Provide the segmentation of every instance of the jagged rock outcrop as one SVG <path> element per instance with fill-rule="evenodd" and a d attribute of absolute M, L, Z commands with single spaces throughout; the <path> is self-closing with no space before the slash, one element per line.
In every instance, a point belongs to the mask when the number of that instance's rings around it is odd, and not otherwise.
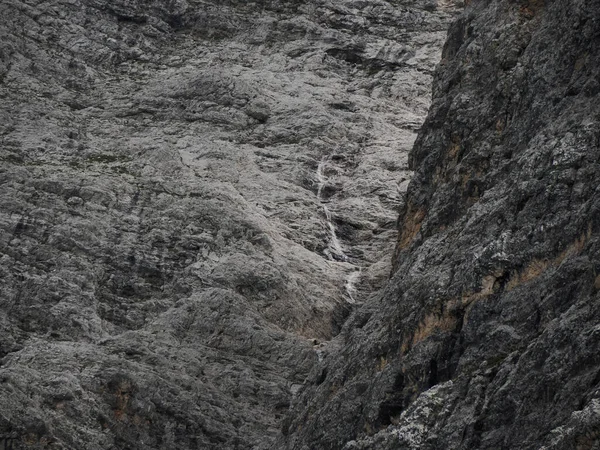
<path fill-rule="evenodd" d="M 5 0 L 0 5 L 0 334 L 0 448 L 137 449 L 159 448 L 258 449 L 273 446 L 290 403 L 325 349 L 317 343 L 336 335 L 355 303 L 360 304 L 387 279 L 396 232 L 395 222 L 410 175 L 406 157 L 430 103 L 430 82 L 453 10 L 450 1 L 269 1 Z"/>
<path fill-rule="evenodd" d="M 286 423 L 284 445 L 291 449 L 600 449 L 600 159 L 600 1 L 500 0 L 471 2 L 452 26 L 435 79 L 433 104 L 409 159 L 415 172 L 401 216 L 392 279 L 373 302 L 354 313 L 300 397 Z"/>

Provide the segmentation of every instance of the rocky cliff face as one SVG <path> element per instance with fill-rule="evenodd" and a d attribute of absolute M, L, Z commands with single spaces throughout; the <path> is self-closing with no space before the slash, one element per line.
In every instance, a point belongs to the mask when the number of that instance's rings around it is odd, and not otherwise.
<path fill-rule="evenodd" d="M 450 1 L 206 1 L 4 0 L 0 5 L 0 342 L 0 448 L 98 449 L 199 448 L 267 448 L 273 446 L 293 397 L 320 364 L 327 347 L 321 343 L 338 334 L 349 313 L 387 280 L 396 233 L 395 223 L 410 176 L 406 158 L 430 104 L 431 78 L 454 9 Z M 334 429 L 330 438 L 342 442 Z M 325 440 L 314 448 L 328 448 Z"/>
<path fill-rule="evenodd" d="M 600 438 L 600 228 L 600 1 L 503 0 L 470 2 L 452 26 L 441 54 L 448 24 L 456 11 L 453 1 L 201 1 L 7 0 L 0 5 L 0 279 L 0 448 L 97 449 L 197 448 L 208 449 L 598 449 Z M 416 133 L 429 107 L 432 72 L 439 55 L 430 111 L 415 143 Z"/>
<path fill-rule="evenodd" d="M 600 1 L 501 0 L 472 2 L 452 26 L 435 79 L 433 105 L 409 158 L 415 172 L 401 217 L 392 279 L 376 298 L 353 315 L 320 366 L 313 370 L 312 381 L 296 403 L 285 428 L 287 448 L 402 449 L 600 449 L 600 160 Z"/>

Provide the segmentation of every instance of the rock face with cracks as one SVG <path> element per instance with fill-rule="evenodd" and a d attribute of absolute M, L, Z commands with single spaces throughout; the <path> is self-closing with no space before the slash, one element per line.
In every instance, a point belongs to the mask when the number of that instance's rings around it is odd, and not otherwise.
<path fill-rule="evenodd" d="M 600 440 L 600 0 L 470 0 L 445 35 L 458 6 L 451 1 L 265 1 L 5 0 L 0 6 L 0 354 L 0 448 L 93 449 L 509 449 L 598 450 Z"/>
<path fill-rule="evenodd" d="M 348 315 L 387 280 L 396 235 L 396 220 L 410 176 L 407 155 L 430 104 L 431 80 L 455 6 L 450 1 L 260 1 L 6 0 L 0 4 L 0 386 L 0 448 L 95 449 L 275 449 L 288 408 L 327 350 L 322 344 L 338 334 Z"/>
<path fill-rule="evenodd" d="M 433 104 L 408 161 L 415 171 L 400 218 L 393 273 L 389 282 L 374 299 L 351 316 L 301 394 L 285 424 L 285 447 L 296 449 L 600 449 L 600 188 L 600 1 L 500 0 L 472 2 L 452 25 L 434 81 Z"/>

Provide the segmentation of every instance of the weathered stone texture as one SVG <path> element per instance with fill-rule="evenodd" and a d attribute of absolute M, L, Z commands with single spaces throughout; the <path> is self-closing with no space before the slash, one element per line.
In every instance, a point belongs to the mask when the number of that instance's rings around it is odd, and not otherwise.
<path fill-rule="evenodd" d="M 433 2 L 337 1 L 271 1 L 3 0 L 0 9 L 0 447 L 72 449 L 268 448 L 274 443 L 290 403 L 324 349 L 321 343 L 336 335 L 353 307 L 382 285 L 389 273 L 396 219 L 410 175 L 406 158 L 429 106 L 432 75 L 453 9 Z M 346 256 L 331 253 L 331 224 Z M 323 183 L 317 179 L 317 169 L 324 160 Z"/>
<path fill-rule="evenodd" d="M 313 370 L 313 382 L 295 403 L 285 431 L 287 448 L 402 449 L 597 449 L 600 444 L 600 279 L 600 161 L 600 1 L 525 1 L 473 1 L 451 28 L 435 78 L 433 105 L 409 158 L 415 172 L 400 219 L 393 276 L 374 302 L 353 314 L 321 366 Z"/>

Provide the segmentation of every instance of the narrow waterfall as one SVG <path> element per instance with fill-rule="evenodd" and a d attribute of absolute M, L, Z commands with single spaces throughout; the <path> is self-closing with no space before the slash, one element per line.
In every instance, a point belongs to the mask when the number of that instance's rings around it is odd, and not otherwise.
<path fill-rule="evenodd" d="M 327 249 L 325 252 L 330 261 L 340 261 L 345 262 L 352 266 L 353 270 L 348 274 L 346 279 L 345 288 L 349 303 L 355 303 L 356 285 L 361 275 L 361 268 L 349 262 L 348 258 L 337 235 L 336 227 L 333 221 L 333 215 L 327 206 L 323 196 L 323 190 L 327 182 L 324 171 L 329 158 L 326 156 L 321 159 L 318 165 L 316 174 L 318 183 L 317 198 L 321 205 L 325 214 L 326 220 L 330 235 L 330 241 Z"/>
<path fill-rule="evenodd" d="M 345 286 L 346 292 L 350 300 L 350 303 L 355 303 L 355 299 L 354 297 L 356 293 L 356 284 L 359 280 L 361 276 L 361 268 L 356 266 L 356 269 L 347 276 L 346 282 Z"/>
<path fill-rule="evenodd" d="M 324 157 L 320 162 L 317 169 L 317 176 L 318 184 L 317 197 L 319 202 L 320 202 L 325 214 L 328 228 L 330 233 L 330 240 L 329 247 L 326 251 L 327 256 L 331 260 L 348 261 L 348 259 L 337 236 L 336 229 L 331 212 L 325 203 L 323 196 L 323 189 L 326 184 L 326 179 L 324 173 L 324 169 L 327 162 L 328 158 Z"/>

